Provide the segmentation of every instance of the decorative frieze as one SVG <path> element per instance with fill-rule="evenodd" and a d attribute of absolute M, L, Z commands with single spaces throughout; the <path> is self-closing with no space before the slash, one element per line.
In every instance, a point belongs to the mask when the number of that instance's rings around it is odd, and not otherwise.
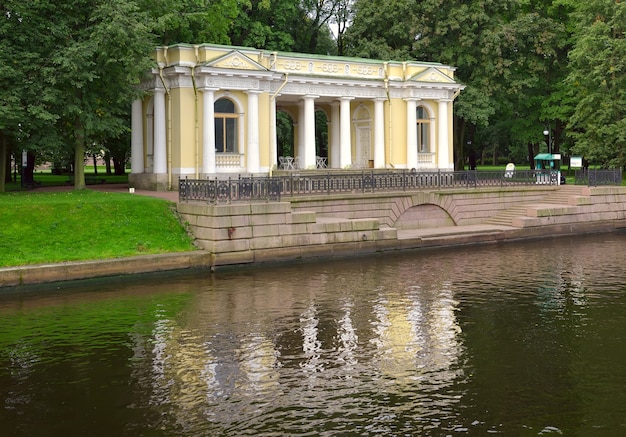
<path fill-rule="evenodd" d="M 234 77 L 208 76 L 204 78 L 203 85 L 204 86 L 212 88 L 236 90 L 259 90 L 261 81 L 253 79 Z"/>

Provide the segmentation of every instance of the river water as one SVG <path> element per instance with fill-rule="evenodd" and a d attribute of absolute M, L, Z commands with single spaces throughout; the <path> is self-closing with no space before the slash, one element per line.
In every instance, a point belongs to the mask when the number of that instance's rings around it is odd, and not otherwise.
<path fill-rule="evenodd" d="M 0 295 L 0 435 L 12 436 L 326 436 L 344 435 L 367 436 L 527 435 L 610 436 L 626 434 L 626 234 L 617 233 L 508 244 L 396 253 L 347 259 L 186 274 L 150 276 L 5 290 Z"/>

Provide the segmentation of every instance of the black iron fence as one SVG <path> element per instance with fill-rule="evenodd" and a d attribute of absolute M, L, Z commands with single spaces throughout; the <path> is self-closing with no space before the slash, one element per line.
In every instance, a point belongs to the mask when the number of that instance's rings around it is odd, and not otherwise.
<path fill-rule="evenodd" d="M 179 187 L 179 201 L 200 201 L 214 203 L 241 201 L 278 201 L 283 197 L 322 194 L 386 192 L 395 191 L 413 191 L 423 189 L 499 187 L 542 184 L 547 185 L 559 184 L 557 172 L 549 170 L 479 171 L 448 171 L 418 172 L 406 170 L 372 170 L 356 172 L 337 172 L 294 174 L 268 177 L 240 176 L 236 178 L 220 179 L 181 179 Z"/>
<path fill-rule="evenodd" d="M 617 169 L 583 169 L 575 171 L 575 185 L 581 185 L 595 186 L 602 185 L 621 185 L 622 181 L 622 168 Z"/>

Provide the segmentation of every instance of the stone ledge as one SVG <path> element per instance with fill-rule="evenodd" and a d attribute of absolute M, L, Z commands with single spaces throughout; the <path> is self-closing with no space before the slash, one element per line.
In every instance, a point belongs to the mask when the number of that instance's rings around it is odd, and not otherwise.
<path fill-rule="evenodd" d="M 46 264 L 4 268 L 0 268 L 0 287 L 4 287 L 51 282 L 58 282 L 101 277 L 127 275 L 175 270 L 181 270 L 195 268 L 211 268 L 213 258 L 211 253 L 203 251 L 192 252 L 161 254 L 89 261 L 81 262 L 67 262 L 55 264 Z"/>

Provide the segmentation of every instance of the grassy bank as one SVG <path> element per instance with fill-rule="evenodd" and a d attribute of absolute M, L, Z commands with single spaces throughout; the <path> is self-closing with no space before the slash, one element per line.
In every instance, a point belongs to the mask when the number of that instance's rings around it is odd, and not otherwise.
<path fill-rule="evenodd" d="M 165 200 L 122 193 L 107 193 L 88 190 L 48 193 L 12 193 L 0 194 L 0 267 L 69 261 L 92 260 L 129 256 L 194 250 L 192 240 L 176 217 L 172 205 Z"/>

